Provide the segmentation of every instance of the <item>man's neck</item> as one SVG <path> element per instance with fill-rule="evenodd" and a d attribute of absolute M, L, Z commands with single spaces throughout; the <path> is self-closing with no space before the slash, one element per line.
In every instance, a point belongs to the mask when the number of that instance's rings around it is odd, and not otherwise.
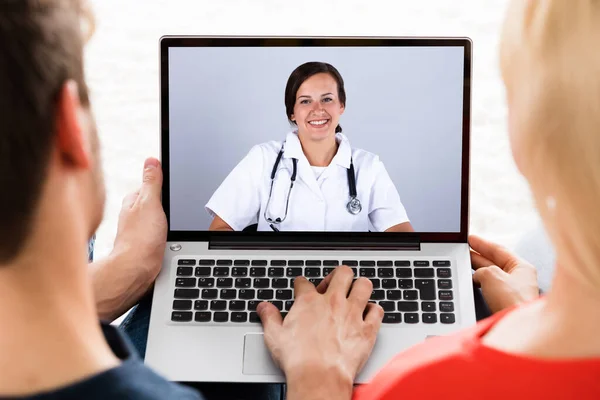
<path fill-rule="evenodd" d="M 301 143 L 303 151 L 310 165 L 320 167 L 327 167 L 329 165 L 336 154 L 339 147 L 334 135 L 331 137 L 319 142 L 315 142 L 307 140 Z"/>
<path fill-rule="evenodd" d="M 86 264 L 85 243 L 70 243 L 66 246 L 50 248 L 47 243 L 59 244 L 61 237 L 78 237 L 61 232 L 27 251 L 26 258 L 21 258 L 13 264 L 0 267 L 0 318 L 5 327 L 0 332 L 0 395 L 25 395 L 49 390 L 70 384 L 118 365 L 119 361 L 113 354 L 105 341 L 97 318 Z"/>

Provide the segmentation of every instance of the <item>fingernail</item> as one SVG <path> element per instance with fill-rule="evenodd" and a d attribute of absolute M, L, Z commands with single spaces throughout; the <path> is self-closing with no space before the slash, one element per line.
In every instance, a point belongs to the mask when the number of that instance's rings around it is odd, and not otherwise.
<path fill-rule="evenodd" d="M 144 169 L 152 169 L 158 167 L 159 162 L 158 161 L 157 159 L 153 158 L 149 158 L 145 160 Z"/>
<path fill-rule="evenodd" d="M 256 309 L 256 311 L 259 315 L 260 314 L 265 305 L 265 302 L 260 302 L 262 303 L 259 303 Z"/>

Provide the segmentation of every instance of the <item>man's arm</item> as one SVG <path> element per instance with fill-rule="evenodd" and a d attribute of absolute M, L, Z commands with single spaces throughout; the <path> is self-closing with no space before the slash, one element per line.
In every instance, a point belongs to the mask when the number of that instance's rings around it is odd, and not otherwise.
<path fill-rule="evenodd" d="M 160 270 L 166 244 L 167 222 L 161 202 L 162 174 L 160 162 L 152 157 L 145 161 L 142 185 L 140 189 L 124 198 L 118 224 L 118 229 L 112 253 L 106 258 L 89 265 L 99 318 L 106 321 L 112 321 L 121 315 L 138 302 L 141 297 L 149 290 Z"/>

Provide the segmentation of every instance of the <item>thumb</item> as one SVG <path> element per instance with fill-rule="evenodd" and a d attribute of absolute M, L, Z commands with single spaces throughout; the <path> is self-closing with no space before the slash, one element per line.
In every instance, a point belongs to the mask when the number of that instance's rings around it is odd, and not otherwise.
<path fill-rule="evenodd" d="M 279 336 L 279 331 L 281 327 L 283 320 L 281 314 L 277 308 L 273 304 L 266 302 L 261 302 L 257 307 L 257 313 L 260 318 L 262 323 L 265 336 L 265 340 L 268 346 L 269 346 L 271 340 Z"/>
<path fill-rule="evenodd" d="M 474 283 L 481 287 L 482 286 L 487 284 L 497 278 L 497 272 L 502 270 L 500 268 L 494 265 L 479 268 L 473 273 L 472 277 Z"/>
<path fill-rule="evenodd" d="M 147 158 L 144 164 L 143 179 L 142 186 L 140 190 L 140 195 L 139 197 L 143 200 L 151 196 L 160 196 L 161 191 L 162 187 L 163 176 L 160 162 L 155 158 Z"/>

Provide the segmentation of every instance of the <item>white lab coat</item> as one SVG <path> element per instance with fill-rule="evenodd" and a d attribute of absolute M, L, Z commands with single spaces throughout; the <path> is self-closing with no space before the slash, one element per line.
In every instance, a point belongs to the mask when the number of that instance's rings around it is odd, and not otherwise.
<path fill-rule="evenodd" d="M 363 150 L 352 148 L 346 136 L 340 133 L 335 135 L 340 147 L 329 165 L 317 178 L 302 150 L 296 131 L 286 136 L 284 153 L 278 167 L 273 188 L 272 196 L 267 215 L 273 219 L 284 217 L 286 201 L 293 169 L 292 158 L 297 158 L 297 177 L 290 195 L 287 216 L 283 222 L 275 226 L 282 231 L 368 231 L 371 224 L 375 231 L 383 231 L 395 225 L 409 221 L 397 190 L 378 156 Z M 237 232 L 257 222 L 259 231 L 272 231 L 264 216 L 271 185 L 271 172 L 283 142 L 271 141 L 253 147 L 250 151 L 230 173 L 204 207 L 213 218 L 216 214 Z M 357 216 L 349 213 L 346 206 L 350 198 L 347 173 L 350 164 L 351 154 L 355 170 L 357 194 L 363 209 Z"/>

